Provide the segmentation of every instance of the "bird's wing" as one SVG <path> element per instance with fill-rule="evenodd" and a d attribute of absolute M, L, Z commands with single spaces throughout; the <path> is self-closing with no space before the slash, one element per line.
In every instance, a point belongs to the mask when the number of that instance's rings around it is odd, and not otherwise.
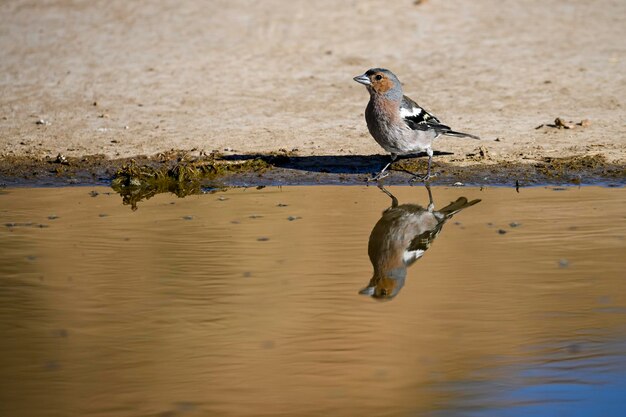
<path fill-rule="evenodd" d="M 413 130 L 429 130 L 433 129 L 442 133 L 451 130 L 449 126 L 444 125 L 433 115 L 421 107 L 414 101 L 405 95 L 404 95 L 400 105 L 400 114 L 404 122 Z"/>
<path fill-rule="evenodd" d="M 415 261 L 423 256 L 425 252 L 429 248 L 432 241 L 437 236 L 433 236 L 433 231 L 429 230 L 413 238 L 409 245 L 405 250 L 403 254 L 403 259 L 404 263 L 408 266 L 412 265 Z"/>
<path fill-rule="evenodd" d="M 414 101 L 405 95 L 404 95 L 400 105 L 400 115 L 407 126 L 413 130 L 420 130 L 425 131 L 429 130 L 434 131 L 437 135 L 441 134 L 450 136 L 461 137 L 467 137 L 479 140 L 480 138 L 474 135 L 469 134 L 452 130 L 449 126 L 443 124 L 433 115 L 421 107 Z"/>

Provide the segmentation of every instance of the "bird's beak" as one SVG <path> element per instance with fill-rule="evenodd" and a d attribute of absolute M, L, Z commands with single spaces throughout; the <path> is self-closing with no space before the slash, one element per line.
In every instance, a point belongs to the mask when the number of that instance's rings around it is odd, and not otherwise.
<path fill-rule="evenodd" d="M 353 80 L 364 85 L 371 85 L 371 83 L 368 77 L 364 74 L 363 74 L 353 78 Z"/>
<path fill-rule="evenodd" d="M 375 292 L 375 287 L 373 286 L 368 286 L 359 291 L 359 294 L 364 295 L 372 296 Z"/>

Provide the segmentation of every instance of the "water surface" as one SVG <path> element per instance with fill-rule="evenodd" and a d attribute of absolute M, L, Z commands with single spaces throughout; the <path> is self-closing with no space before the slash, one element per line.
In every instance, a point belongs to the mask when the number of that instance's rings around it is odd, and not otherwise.
<path fill-rule="evenodd" d="M 0 196 L 0 415 L 13 416 L 356 416 L 621 416 L 626 405 L 626 194 L 624 190 L 590 187 L 558 189 L 432 188 L 434 207 L 429 213 L 425 187 L 390 187 L 387 192 L 425 217 L 464 197 L 473 203 L 433 229 L 409 236 L 416 227 L 389 220 L 392 198 L 375 187 L 270 187 L 262 189 L 236 189 L 180 199 L 162 194 L 140 203 L 134 212 L 107 188 L 7 189 Z M 401 229 L 410 245 L 401 251 L 413 254 L 403 269 L 396 252 Z M 379 292 L 366 291 L 375 275 L 371 257 L 386 278 Z"/>

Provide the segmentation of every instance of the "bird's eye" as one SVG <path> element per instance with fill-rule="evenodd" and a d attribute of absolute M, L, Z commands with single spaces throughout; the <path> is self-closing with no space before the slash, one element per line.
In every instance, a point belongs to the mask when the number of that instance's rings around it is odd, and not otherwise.
<path fill-rule="evenodd" d="M 381 74 L 377 74 L 375 77 L 376 80 L 378 81 L 382 80 L 383 76 Z"/>

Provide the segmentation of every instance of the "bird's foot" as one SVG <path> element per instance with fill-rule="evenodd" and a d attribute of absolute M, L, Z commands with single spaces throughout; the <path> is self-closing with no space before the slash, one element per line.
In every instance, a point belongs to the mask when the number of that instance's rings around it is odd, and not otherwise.
<path fill-rule="evenodd" d="M 370 178 L 367 178 L 366 182 L 377 182 L 389 176 L 389 173 L 387 172 L 381 172 L 376 175 Z"/>
<path fill-rule="evenodd" d="M 415 174 L 409 181 L 409 183 L 422 182 L 428 183 L 431 179 L 437 176 L 436 172 L 431 174 L 421 175 Z"/>

